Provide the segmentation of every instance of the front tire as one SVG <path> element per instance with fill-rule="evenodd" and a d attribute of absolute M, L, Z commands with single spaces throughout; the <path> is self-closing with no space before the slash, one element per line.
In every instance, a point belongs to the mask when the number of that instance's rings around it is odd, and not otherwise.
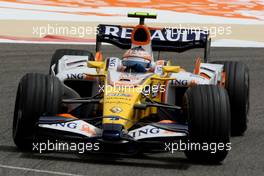
<path fill-rule="evenodd" d="M 36 73 L 29 73 L 24 76 L 20 81 L 17 92 L 13 121 L 13 139 L 17 147 L 22 150 L 32 150 L 32 143 L 34 140 L 36 132 L 36 124 L 38 120 L 41 115 L 54 115 L 60 112 L 60 105 L 61 99 L 63 95 L 63 88 L 60 81 L 56 77 L 48 75 L 44 75 Z"/>
<path fill-rule="evenodd" d="M 200 148 L 199 150 L 186 150 L 185 154 L 189 160 L 197 162 L 214 163 L 218 163 L 224 160 L 227 155 L 229 146 L 230 134 L 230 111 L 228 95 L 225 89 L 217 86 L 211 85 L 199 85 L 194 87 L 190 87 L 186 92 L 184 96 L 184 104 L 183 104 L 185 116 L 187 116 L 188 125 L 189 131 L 189 141 L 187 142 L 198 144 L 201 146 L 206 145 L 210 146 L 214 144 L 224 146 L 224 150 L 217 149 L 213 151 L 209 150 L 204 150 L 204 148 Z"/>

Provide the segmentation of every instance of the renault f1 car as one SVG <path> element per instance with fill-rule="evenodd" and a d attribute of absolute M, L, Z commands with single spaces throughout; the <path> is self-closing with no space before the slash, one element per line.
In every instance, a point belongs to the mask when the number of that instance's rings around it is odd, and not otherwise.
<path fill-rule="evenodd" d="M 164 150 L 168 143 L 175 144 L 182 142 L 199 145 L 221 144 L 215 151 L 196 149 L 188 149 L 184 151 L 189 160 L 203 162 L 221 162 L 227 156 L 231 135 L 242 135 L 247 129 L 247 117 L 249 106 L 249 75 L 247 67 L 243 63 L 232 61 L 219 61 L 209 62 L 208 58 L 210 46 L 209 32 L 200 30 L 156 28 L 148 27 L 145 23 L 146 18 L 156 18 L 156 15 L 148 13 L 129 13 L 128 17 L 140 18 L 138 26 L 98 25 L 95 58 L 92 52 L 83 50 L 62 49 L 56 50 L 51 60 L 49 74 L 30 73 L 25 75 L 21 80 L 18 87 L 15 106 L 13 124 L 13 139 L 19 149 L 30 150 L 33 142 L 48 139 L 66 141 L 99 142 L 101 151 L 129 153 L 147 152 Z M 115 57 L 104 57 L 102 50 L 102 43 L 108 43 L 123 49 L 139 47 L 150 53 L 151 59 L 147 70 L 139 70 L 130 65 L 124 66 L 124 59 Z M 153 51 L 183 52 L 194 48 L 204 48 L 204 60 L 197 58 L 194 67 L 194 71 L 188 72 L 167 58 L 154 58 Z"/>

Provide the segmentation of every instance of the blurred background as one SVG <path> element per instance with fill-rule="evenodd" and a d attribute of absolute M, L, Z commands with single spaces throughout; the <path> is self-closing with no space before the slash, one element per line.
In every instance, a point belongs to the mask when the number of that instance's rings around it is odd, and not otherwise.
<path fill-rule="evenodd" d="M 81 43 L 94 42 L 96 30 L 96 26 L 100 23 L 121 24 L 137 24 L 137 19 L 128 19 L 125 15 L 129 12 L 141 11 L 158 13 L 158 20 L 148 20 L 147 23 L 151 26 L 173 27 L 180 28 L 192 28 L 210 30 L 213 42 L 212 46 L 249 47 L 264 47 L 264 0 L 194 0 L 190 1 L 182 0 L 176 0 L 172 1 L 164 0 L 73 0 L 39 0 L 35 1 L 25 0 L 0 0 L 0 41 L 3 42 L 58 42 L 77 42 Z"/>

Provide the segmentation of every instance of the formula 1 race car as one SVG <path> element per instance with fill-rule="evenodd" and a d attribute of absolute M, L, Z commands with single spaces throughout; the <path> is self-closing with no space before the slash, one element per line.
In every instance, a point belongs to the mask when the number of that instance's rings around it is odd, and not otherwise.
<path fill-rule="evenodd" d="M 200 30 L 165 28 L 152 28 L 145 25 L 145 18 L 157 18 L 154 13 L 128 13 L 128 17 L 139 18 L 140 22 L 137 26 L 99 25 L 96 41 L 96 52 L 95 57 L 91 52 L 83 50 L 63 49 L 56 50 L 51 60 L 49 74 L 30 73 L 25 75 L 20 81 L 17 92 L 13 123 L 13 139 L 18 148 L 24 150 L 32 150 L 33 141 L 52 140 L 61 141 L 96 142 L 100 143 L 100 152 L 108 152 L 134 154 L 139 152 L 170 151 L 180 142 L 188 146 L 184 151 L 188 159 L 193 161 L 215 163 L 220 162 L 225 159 L 230 148 L 230 135 L 241 135 L 247 130 L 247 116 L 249 108 L 249 75 L 247 67 L 243 63 L 232 61 L 219 61 L 209 62 L 208 58 L 210 46 L 209 32 Z M 182 52 L 194 48 L 204 48 L 203 62 L 197 57 L 193 72 L 188 72 L 167 58 L 154 58 L 153 52 L 158 51 Z M 102 43 L 108 43 L 127 50 L 122 58 L 112 57 L 103 58 Z M 210 150 L 213 145 L 217 145 L 214 151 Z"/>

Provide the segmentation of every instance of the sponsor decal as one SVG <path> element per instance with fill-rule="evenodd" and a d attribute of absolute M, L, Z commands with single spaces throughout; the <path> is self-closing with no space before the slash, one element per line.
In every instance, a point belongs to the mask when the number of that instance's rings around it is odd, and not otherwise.
<path fill-rule="evenodd" d="M 108 119 L 113 120 L 120 120 L 120 117 L 116 116 L 112 116 Z"/>
<path fill-rule="evenodd" d="M 155 68 L 155 73 L 160 75 L 163 74 L 163 66 L 159 65 L 158 64 Z"/>
<path fill-rule="evenodd" d="M 63 127 L 71 129 L 76 129 L 77 125 L 77 123 L 71 122 L 69 123 L 63 123 L 53 124 L 54 126 L 59 127 Z"/>
<path fill-rule="evenodd" d="M 182 136 L 186 136 L 186 134 L 185 133 L 177 132 L 170 131 L 162 129 L 149 125 L 130 131 L 128 134 L 137 140 L 147 138 L 164 137 L 173 137 Z"/>
<path fill-rule="evenodd" d="M 136 137 L 140 137 L 146 135 L 152 134 L 156 134 L 160 133 L 160 129 L 155 127 L 148 127 L 150 128 L 139 129 L 138 131 L 134 131 L 130 133 L 131 136 L 135 138 Z"/>
<path fill-rule="evenodd" d="M 114 101 L 118 100 L 123 102 L 126 101 L 131 101 L 131 98 L 123 97 L 107 97 L 104 99 L 111 101 L 109 100 L 114 100 Z"/>
<path fill-rule="evenodd" d="M 114 113 L 119 113 L 123 111 L 122 108 L 115 106 L 111 108 L 110 111 Z"/>
<path fill-rule="evenodd" d="M 57 130 L 70 132 L 74 133 L 81 134 L 88 137 L 92 137 L 97 135 L 96 130 L 97 128 L 90 124 L 81 120 L 77 120 L 73 122 L 58 123 L 54 124 L 39 124 L 39 127 L 52 129 Z"/>
<path fill-rule="evenodd" d="M 177 80 L 173 80 L 173 84 L 180 86 L 188 86 L 188 82 L 189 81 L 185 80 L 175 79 Z"/>
<path fill-rule="evenodd" d="M 81 79 L 81 80 L 85 78 L 85 74 L 83 73 L 69 73 L 71 74 L 67 74 L 67 79 Z"/>
<path fill-rule="evenodd" d="M 130 105 L 132 104 L 128 102 L 131 100 L 119 100 L 118 98 L 118 101 L 111 101 L 107 100 L 106 99 L 105 104 L 116 104 L 116 105 L 120 104 L 132 106 Z"/>
<path fill-rule="evenodd" d="M 192 79 L 194 80 L 188 80 L 190 81 L 186 80 L 185 80 L 175 79 L 177 80 L 173 80 L 173 84 L 175 84 L 177 86 L 185 86 L 183 87 L 192 86 L 198 84 L 199 81 Z"/>
<path fill-rule="evenodd" d="M 109 62 L 109 68 L 115 68 L 116 64 L 116 60 L 118 59 L 114 58 L 111 58 Z"/>
<path fill-rule="evenodd" d="M 206 40 L 206 35 L 207 37 L 208 33 L 209 32 L 200 30 L 184 29 L 168 28 L 165 28 L 161 29 L 152 29 L 150 30 L 151 36 L 151 40 L 155 41 L 169 41 L 173 42 L 184 41 L 188 42 L 189 41 L 193 41 Z M 123 39 L 129 39 L 131 38 L 131 34 L 133 29 L 115 25 L 100 25 L 99 32 L 99 33 L 104 35 L 106 36 L 110 36 L 117 37 Z"/>
<path fill-rule="evenodd" d="M 107 94 L 107 96 L 118 97 L 131 97 L 132 95 L 131 94 L 119 93 L 111 93 Z"/>

